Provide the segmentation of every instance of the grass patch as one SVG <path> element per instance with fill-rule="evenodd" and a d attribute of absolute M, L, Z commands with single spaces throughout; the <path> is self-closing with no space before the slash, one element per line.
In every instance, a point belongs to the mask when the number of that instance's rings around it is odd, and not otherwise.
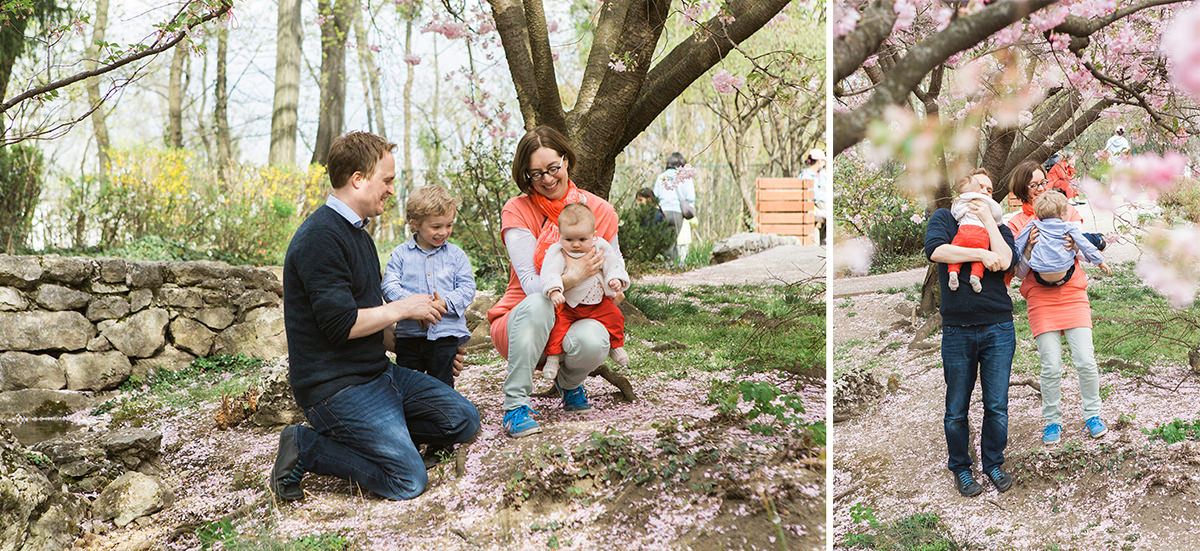
<path fill-rule="evenodd" d="M 350 551 L 358 548 L 352 540 L 341 534 L 322 534 L 306 536 L 300 538 L 284 540 L 266 533 L 264 529 L 252 534 L 244 534 L 230 519 L 206 523 L 194 532 L 199 541 L 202 550 L 219 549 L 230 551 Z"/>
<path fill-rule="evenodd" d="M 896 254 L 890 255 L 880 255 L 873 259 L 869 271 L 869 275 L 873 275 L 887 273 L 909 270 L 926 266 L 929 263 L 922 250 L 914 253 L 901 255 Z"/>
<path fill-rule="evenodd" d="M 981 549 L 977 544 L 958 541 L 953 535 L 937 513 L 927 512 L 916 513 L 888 522 L 879 521 L 871 508 L 859 503 L 851 507 L 851 517 L 856 525 L 863 524 L 861 531 L 853 532 L 846 535 L 843 544 L 858 549 L 867 549 L 879 551 L 961 551 Z"/>
<path fill-rule="evenodd" d="M 1160 439 L 1169 444 L 1180 442 L 1184 440 L 1200 440 L 1200 418 L 1190 422 L 1176 418 L 1172 421 L 1161 425 L 1153 429 L 1142 429 L 1145 434 L 1149 435 L 1150 440 Z"/>
<path fill-rule="evenodd" d="M 101 404 L 93 411 L 92 415 L 111 414 L 114 425 L 141 426 L 147 421 L 154 418 L 155 412 L 164 407 L 183 409 L 200 403 L 220 400 L 222 396 L 240 394 L 250 387 L 253 381 L 260 373 L 265 363 L 264 359 L 240 355 L 217 355 L 193 360 L 186 368 L 177 371 L 163 370 L 154 371 L 145 382 L 133 376 L 121 385 L 122 394 Z"/>
<path fill-rule="evenodd" d="M 1110 275 L 1089 272 L 1088 298 L 1092 308 L 1093 326 L 1093 339 L 1098 354 L 1137 366 L 1148 366 L 1163 362 L 1181 363 L 1187 361 L 1187 351 L 1194 349 L 1200 337 L 1200 306 L 1177 310 L 1170 308 L 1165 299 L 1143 283 L 1134 272 L 1132 263 L 1124 263 Z M 1127 368 L 1120 371 L 1135 376 L 1144 370 Z"/>

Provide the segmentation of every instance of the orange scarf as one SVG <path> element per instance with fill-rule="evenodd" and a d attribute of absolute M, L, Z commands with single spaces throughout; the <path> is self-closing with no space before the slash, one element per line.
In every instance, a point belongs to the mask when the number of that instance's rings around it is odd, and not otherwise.
<path fill-rule="evenodd" d="M 548 248 L 560 239 L 557 219 L 563 208 L 568 204 L 581 202 L 583 198 L 582 193 L 572 181 L 568 180 L 566 193 L 560 200 L 550 200 L 536 191 L 531 190 L 529 194 L 535 207 L 546 219 L 539 234 L 534 256 L 535 269 L 540 272 Z"/>
<path fill-rule="evenodd" d="M 1035 212 L 1032 203 L 1026 202 L 1022 202 L 1022 212 L 1027 215 L 1033 218 L 1036 218 Z"/>

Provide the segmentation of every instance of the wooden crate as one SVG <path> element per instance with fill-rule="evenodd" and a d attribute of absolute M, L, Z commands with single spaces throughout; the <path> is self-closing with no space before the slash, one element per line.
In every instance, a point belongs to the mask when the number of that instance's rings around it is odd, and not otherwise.
<path fill-rule="evenodd" d="M 799 238 L 802 245 L 816 245 L 818 237 L 815 222 L 815 211 L 813 181 L 796 178 L 758 178 L 756 182 L 756 208 L 758 215 L 757 232 L 770 234 L 795 236 Z"/>

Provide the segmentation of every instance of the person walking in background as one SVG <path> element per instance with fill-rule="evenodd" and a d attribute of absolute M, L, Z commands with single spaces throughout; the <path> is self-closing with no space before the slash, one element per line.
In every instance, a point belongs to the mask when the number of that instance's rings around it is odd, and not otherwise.
<path fill-rule="evenodd" d="M 677 244 L 679 232 L 684 219 L 693 217 L 696 197 L 690 167 L 686 167 L 686 160 L 680 152 L 673 152 L 667 158 L 665 170 L 658 175 L 653 190 L 665 219 L 670 227 L 672 247 L 668 252 L 668 260 L 672 262 L 681 262 Z"/>
<path fill-rule="evenodd" d="M 982 391 L 983 419 L 980 434 L 980 457 L 984 474 L 999 492 L 1008 491 L 1013 480 L 1002 468 L 1008 433 L 1008 389 L 1016 341 L 1012 311 L 1012 301 L 1007 291 L 1006 274 L 1018 261 L 1012 231 L 993 217 L 992 209 L 984 201 L 976 200 L 970 206 L 974 215 L 980 220 L 988 236 L 989 248 L 962 247 L 952 244 L 959 226 L 949 209 L 935 210 L 928 222 L 924 248 L 927 258 L 937 264 L 941 298 L 942 332 L 941 355 L 946 386 L 944 428 L 948 454 L 948 468 L 953 473 L 955 486 L 960 495 L 967 497 L 979 495 L 984 490 L 972 475 L 971 440 L 968 413 L 977 377 Z M 978 262 L 985 267 L 980 293 L 954 293 L 949 289 L 948 264 Z M 992 194 L 992 182 L 985 172 L 977 181 L 984 195 Z"/>
<path fill-rule="evenodd" d="M 1125 155 L 1131 153 L 1131 147 L 1129 142 L 1124 136 L 1125 130 L 1122 126 L 1118 126 L 1114 135 L 1107 140 L 1104 150 L 1110 163 L 1115 162 L 1119 156 Z"/>
<path fill-rule="evenodd" d="M 824 244 L 826 238 L 827 216 L 827 208 L 831 203 L 828 195 L 830 188 L 828 184 L 828 175 L 825 169 L 826 161 L 824 151 L 818 148 L 814 148 L 809 151 L 805 157 L 804 162 L 805 166 L 799 178 L 813 181 L 814 201 L 814 216 L 818 234 L 818 244 Z"/>
<path fill-rule="evenodd" d="M 1076 201 L 1077 193 L 1073 180 L 1076 174 L 1075 165 L 1075 155 L 1071 152 L 1067 151 L 1062 153 L 1058 161 L 1049 168 L 1047 176 L 1050 187 L 1060 191 L 1073 203 L 1082 203 L 1082 201 Z"/>

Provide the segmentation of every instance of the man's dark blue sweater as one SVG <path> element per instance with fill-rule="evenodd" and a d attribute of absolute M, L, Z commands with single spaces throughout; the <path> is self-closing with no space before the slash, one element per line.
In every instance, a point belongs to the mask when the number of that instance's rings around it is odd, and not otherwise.
<path fill-rule="evenodd" d="M 982 291 L 976 294 L 969 285 L 961 285 L 957 291 L 949 291 L 947 264 L 937 263 L 941 299 L 940 310 L 944 325 L 983 325 L 1012 321 L 1012 304 L 1005 281 L 1005 272 L 1000 272 L 985 270 L 981 280 Z M 944 244 L 951 244 L 958 230 L 958 223 L 948 209 L 938 209 L 933 213 L 928 222 L 925 240 L 925 254 L 928 259 L 937 247 Z M 1018 257 L 1011 231 L 1005 224 L 999 224 L 1000 235 L 1011 250 L 1011 267 L 1017 265 Z M 969 273 L 965 267 L 960 273 Z"/>
<path fill-rule="evenodd" d="M 322 206 L 305 220 L 291 239 L 284 262 L 284 314 L 290 366 L 289 380 L 298 404 L 302 407 L 310 406 L 346 387 L 367 382 L 383 373 L 389 364 L 385 351 L 382 331 L 354 339 L 347 338 L 357 319 L 357 309 L 382 306 L 380 263 L 374 242 L 366 231 L 355 227 L 329 206 Z"/>

